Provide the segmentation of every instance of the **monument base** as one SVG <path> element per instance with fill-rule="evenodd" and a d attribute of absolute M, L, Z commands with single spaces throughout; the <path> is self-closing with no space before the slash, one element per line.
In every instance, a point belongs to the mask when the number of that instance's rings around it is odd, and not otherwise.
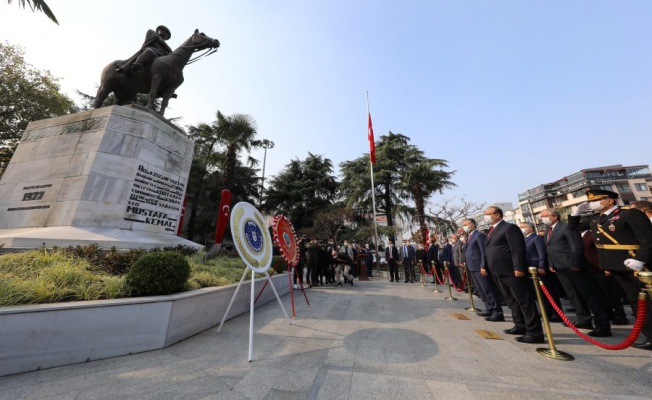
<path fill-rule="evenodd" d="M 134 231 L 112 228 L 57 226 L 50 227 L 0 229 L 0 244 L 13 250 L 20 249 L 30 249 L 44 247 L 50 248 L 54 246 L 65 248 L 70 246 L 98 244 L 102 248 L 109 249 L 113 247 L 119 250 L 126 250 L 136 248 L 149 249 L 159 247 L 174 247 L 181 245 L 195 248 L 201 250 L 204 246 L 177 236 L 159 233 Z"/>
<path fill-rule="evenodd" d="M 115 248 L 119 250 L 138 249 L 151 249 L 157 247 L 175 247 L 179 245 L 191 247 L 199 250 L 205 247 L 180 237 L 161 233 L 132 231 L 123 229 L 73 226 L 53 226 L 42 228 L 28 228 L 0 229 L 0 243 L 4 248 L 19 249 L 34 249 L 40 247 L 50 247 L 87 246 L 95 243 L 105 249 Z"/>

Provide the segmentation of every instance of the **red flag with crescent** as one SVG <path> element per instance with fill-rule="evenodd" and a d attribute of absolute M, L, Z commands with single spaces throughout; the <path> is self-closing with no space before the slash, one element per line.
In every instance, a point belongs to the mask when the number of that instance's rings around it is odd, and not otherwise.
<path fill-rule="evenodd" d="M 230 202 L 231 194 L 229 190 L 225 189 L 221 191 L 221 198 L 219 206 L 218 216 L 217 220 L 215 238 L 215 243 L 220 244 L 222 243 L 225 232 L 226 227 L 229 222 L 230 210 Z"/>
<path fill-rule="evenodd" d="M 376 160 L 375 143 L 374 135 L 373 130 L 372 121 L 370 113 L 368 113 L 368 137 L 370 148 L 370 159 L 372 164 L 375 165 Z"/>

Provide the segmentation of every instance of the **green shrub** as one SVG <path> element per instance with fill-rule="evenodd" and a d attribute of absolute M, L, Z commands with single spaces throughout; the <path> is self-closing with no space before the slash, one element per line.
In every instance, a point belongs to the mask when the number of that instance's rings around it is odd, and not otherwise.
<path fill-rule="evenodd" d="M 190 275 L 190 266 L 186 258 L 181 254 L 171 251 L 164 251 L 145 254 L 134 263 L 129 270 L 127 274 L 126 282 L 137 294 L 142 296 L 149 295 L 162 295 L 174 293 L 182 291 Z"/>

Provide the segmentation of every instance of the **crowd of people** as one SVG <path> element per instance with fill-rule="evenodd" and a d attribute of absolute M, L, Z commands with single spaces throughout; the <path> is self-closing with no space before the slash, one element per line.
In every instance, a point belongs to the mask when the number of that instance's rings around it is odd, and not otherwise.
<path fill-rule="evenodd" d="M 589 330 L 588 335 L 595 337 L 611 337 L 611 325 L 627 325 L 631 323 L 625 310 L 626 305 L 630 305 L 634 316 L 637 311 L 637 297 L 643 285 L 635 276 L 635 272 L 652 265 L 652 203 L 645 201 L 634 201 L 630 207 L 619 207 L 617 201 L 618 193 L 602 190 L 587 191 L 588 201 L 579 205 L 564 223 L 558 210 L 551 208 L 540 213 L 541 223 L 546 227 L 537 232 L 537 226 L 529 221 L 518 225 L 505 222 L 501 208 L 493 206 L 486 209 L 483 216 L 488 229 L 479 232 L 475 219 L 464 219 L 459 233 L 440 238 L 431 235 L 427 250 L 418 257 L 407 242 L 399 248 L 390 240 L 387 244 L 386 255 L 391 282 L 399 282 L 398 263 L 404 266 L 404 282 L 414 282 L 414 264 L 427 265 L 432 273 L 443 277 L 446 271 L 453 285 L 461 288 L 462 280 L 460 272 L 464 267 L 468 271 L 471 289 L 484 303 L 484 310 L 478 314 L 493 322 L 504 322 L 503 307 L 507 306 L 511 311 L 514 326 L 503 331 L 508 334 L 518 335 L 515 340 L 525 343 L 544 343 L 544 337 L 534 289 L 528 268 L 534 267 L 556 306 L 561 307 L 560 297 L 566 298 L 572 305 L 566 311 L 574 311 L 576 319 L 572 323 L 577 328 Z M 632 346 L 652 351 L 652 302 L 647 295 L 647 310 L 642 332 L 646 339 Z M 549 301 L 544 299 L 546 314 L 551 322 L 562 322 Z"/>
<path fill-rule="evenodd" d="M 359 255 L 364 255 L 364 261 L 368 277 L 373 277 L 372 267 L 374 262 L 373 250 L 367 244 L 362 246 L 345 240 L 342 245 L 338 245 L 333 238 L 329 238 L 328 242 L 320 242 L 317 238 L 313 238 L 308 241 L 306 237 L 300 237 L 297 243 L 299 251 L 299 261 L 294 270 L 293 284 L 295 289 L 298 289 L 300 284 L 307 288 L 332 284 L 337 287 L 345 284 L 354 285 L 354 280 L 358 279 L 359 272 L 358 263 Z"/>
<path fill-rule="evenodd" d="M 493 205 L 486 209 L 483 216 L 488 229 L 479 231 L 477 221 L 471 218 L 463 220 L 460 231 L 447 237 L 430 236 L 427 247 L 420 244 L 415 246 L 405 239 L 400 247 L 388 239 L 384 251 L 390 282 L 400 282 L 400 269 L 405 283 L 417 282 L 417 274 L 447 276 L 455 287 L 460 288 L 465 284 L 461 274 L 467 269 L 470 289 L 483 301 L 484 309 L 479 315 L 492 322 L 505 322 L 503 306 L 510 309 L 514 326 L 503 331 L 507 334 L 517 335 L 516 340 L 523 343 L 544 343 L 544 337 L 540 315 L 536 303 L 536 296 L 528 268 L 534 266 L 552 301 L 543 299 L 548 321 L 562 323 L 550 301 L 561 307 L 560 297 L 567 299 L 572 305 L 565 310 L 575 313 L 574 327 L 590 331 L 586 335 L 598 337 L 612 337 L 611 325 L 631 325 L 625 307 L 629 304 L 635 317 L 642 284 L 634 273 L 652 265 L 652 203 L 645 201 L 634 202 L 628 207 L 618 207 L 618 193 L 602 190 L 587 191 L 588 201 L 579 205 L 565 223 L 557 209 L 551 208 L 540 213 L 541 223 L 546 227 L 538 230 L 534 223 L 526 222 L 517 225 L 503 221 L 503 210 Z M 360 246 L 346 241 L 339 247 L 331 238 L 326 244 L 313 239 L 308 243 L 300 240 L 301 261 L 293 278 L 308 286 L 332 284 L 336 286 L 353 285 L 358 276 L 358 256 L 362 253 L 368 276 L 373 276 L 374 252 L 368 245 Z M 646 296 L 646 316 L 642 330 L 644 340 L 632 346 L 652 351 L 652 301 Z"/>

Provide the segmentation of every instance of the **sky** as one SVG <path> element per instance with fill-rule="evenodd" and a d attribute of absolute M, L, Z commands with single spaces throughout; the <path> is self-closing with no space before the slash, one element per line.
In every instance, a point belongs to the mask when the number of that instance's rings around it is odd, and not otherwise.
<path fill-rule="evenodd" d="M 180 126 L 214 122 L 217 112 L 250 114 L 257 122 L 258 137 L 275 141 L 275 147 L 267 151 L 265 182 L 294 159 L 305 159 L 309 152 L 330 158 L 337 169 L 340 162 L 353 159 L 367 153 L 367 92 L 376 138 L 391 131 L 404 134 L 429 157 L 447 160 L 457 187 L 430 198 L 430 206 L 457 196 L 478 203 L 512 202 L 517 207 L 517 194 L 584 169 L 614 164 L 635 165 L 652 163 L 649 141 L 652 116 L 652 1 L 506 1 L 422 1 L 322 0 L 230 1 L 114 0 L 110 1 L 46 0 L 61 24 L 55 24 L 43 15 L 0 1 L 0 41 L 23 47 L 27 62 L 60 78 L 61 90 L 80 103 L 76 90 L 95 95 L 102 68 L 114 59 L 126 59 L 141 47 L 146 31 L 162 24 L 172 31 L 169 47 L 176 48 L 197 29 L 221 41 L 219 52 L 185 68 L 185 81 L 171 102 L 165 117 L 181 117 Z M 264 154 L 260 150 L 252 155 L 262 161 Z"/>

